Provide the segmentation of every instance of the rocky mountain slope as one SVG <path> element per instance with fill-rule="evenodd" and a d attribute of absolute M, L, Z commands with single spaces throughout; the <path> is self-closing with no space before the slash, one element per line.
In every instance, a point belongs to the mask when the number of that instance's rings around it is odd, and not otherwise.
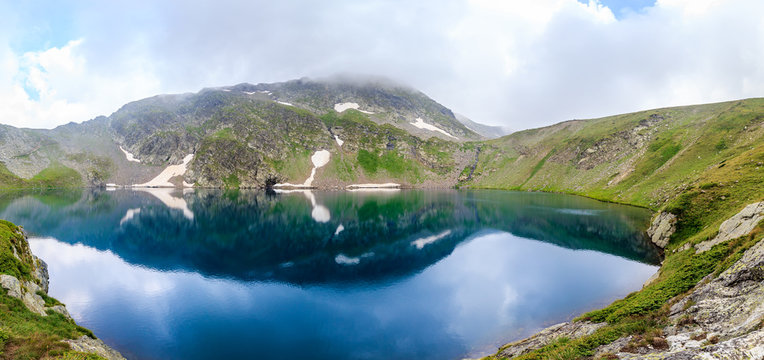
<path fill-rule="evenodd" d="M 303 79 L 276 84 L 247 84 L 203 90 L 196 94 L 162 95 L 129 103 L 108 117 L 101 117 L 79 124 L 70 124 L 51 130 L 19 129 L 7 126 L 0 127 L 0 182 L 3 187 L 41 187 L 127 185 L 226 187 L 264 187 L 280 182 L 303 183 L 312 171 L 311 156 L 320 151 L 329 151 L 329 162 L 317 170 L 313 187 L 327 188 L 359 183 L 395 182 L 404 186 L 452 186 L 462 170 L 474 161 L 477 149 L 469 141 L 483 138 L 459 123 L 451 111 L 420 92 L 384 81 L 311 80 Z"/>

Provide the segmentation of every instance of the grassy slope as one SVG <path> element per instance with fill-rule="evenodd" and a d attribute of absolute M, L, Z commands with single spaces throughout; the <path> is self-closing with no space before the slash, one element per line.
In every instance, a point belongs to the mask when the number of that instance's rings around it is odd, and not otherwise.
<path fill-rule="evenodd" d="M 582 122 L 567 123 L 550 128 L 529 131 L 530 141 L 520 133 L 491 142 L 491 152 L 505 153 L 509 159 L 491 160 L 491 156 L 482 157 L 479 169 L 484 173 L 470 186 L 568 192 L 613 201 L 635 204 L 673 213 L 678 216 L 677 230 L 666 249 L 666 257 L 658 279 L 650 285 L 605 308 L 582 315 L 579 319 L 599 322 L 606 321 L 609 325 L 590 336 L 574 340 L 564 339 L 521 357 L 525 359 L 572 359 L 592 356 L 597 346 L 608 343 L 624 335 L 637 335 L 630 345 L 637 347 L 661 340 L 660 328 L 666 325 L 668 307 L 686 293 L 706 275 L 721 272 L 741 257 L 743 252 L 764 237 L 764 224 L 759 224 L 752 234 L 718 245 L 706 253 L 696 255 L 694 249 L 673 252 L 687 243 L 695 244 L 715 236 L 721 223 L 750 203 L 764 200 L 764 98 L 741 101 L 643 112 Z M 670 120 L 658 122 L 656 131 L 649 137 L 642 153 L 635 151 L 627 157 L 586 169 L 575 167 L 581 157 L 573 157 L 567 162 L 552 162 L 550 152 L 575 154 L 633 127 L 656 112 Z M 609 184 L 615 166 L 629 160 L 633 161 L 633 172 L 617 184 Z M 537 141 L 533 152 L 519 146 L 531 146 L 532 141 Z M 523 159 L 516 149 L 527 152 Z"/>
<path fill-rule="evenodd" d="M 25 179 L 21 178 L 9 171 L 5 165 L 0 162 L 0 189 L 37 188 L 71 188 L 80 187 L 84 185 L 81 175 L 75 170 L 60 164 L 54 164 L 29 179 Z"/>
<path fill-rule="evenodd" d="M 92 332 L 79 326 L 59 313 L 51 311 L 44 317 L 30 311 L 26 307 L 20 300 L 7 295 L 5 289 L 0 289 L 0 359 L 30 359 L 53 358 L 78 359 L 101 359 L 98 356 L 71 351 L 68 344 L 59 341 L 63 339 L 73 339 L 84 335 L 93 336 Z M 9 274 L 21 280 L 33 280 L 31 273 L 33 259 L 31 257 L 26 240 L 15 225 L 0 219 L 0 274 Z M 54 305 L 59 302 L 47 296 L 43 296 L 47 304 Z M 18 249 L 19 259 L 14 256 L 12 248 Z"/>
<path fill-rule="evenodd" d="M 764 99 L 751 99 L 740 101 L 654 110 L 585 121 L 570 121 L 545 128 L 523 131 L 485 143 L 473 181 L 461 185 L 482 188 L 505 188 L 573 193 L 613 201 L 623 202 L 658 209 L 682 191 L 692 186 L 708 168 L 739 155 L 762 142 L 764 114 Z M 624 137 L 634 137 L 631 132 L 642 136 L 641 146 L 630 145 Z M 598 145 L 602 148 L 591 155 L 586 149 L 592 149 Z M 640 123 L 649 123 L 646 128 L 640 130 Z"/>

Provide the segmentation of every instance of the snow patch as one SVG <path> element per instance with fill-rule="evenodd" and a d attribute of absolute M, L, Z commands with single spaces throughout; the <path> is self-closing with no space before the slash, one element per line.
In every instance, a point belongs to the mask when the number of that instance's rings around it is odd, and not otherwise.
<path fill-rule="evenodd" d="M 174 185 L 168 181 L 173 177 L 178 176 L 183 176 L 187 170 L 187 166 L 193 158 L 195 154 L 190 154 L 183 158 L 183 163 L 178 165 L 171 165 L 166 168 L 158 175 L 153 179 L 148 182 L 140 184 L 134 184 L 133 187 L 174 187 Z M 184 182 L 184 186 L 188 185 L 193 186 Z"/>
<path fill-rule="evenodd" d="M 393 193 L 398 192 L 402 189 L 396 188 L 349 188 L 345 191 L 352 192 L 359 192 L 378 193 Z"/>
<path fill-rule="evenodd" d="M 120 221 L 120 226 L 122 226 L 125 222 L 129 221 L 134 218 L 134 216 L 140 213 L 141 209 L 140 208 L 136 208 L 134 209 L 128 209 L 123 217 Z"/>
<path fill-rule="evenodd" d="M 401 185 L 397 183 L 365 183 L 361 184 L 351 184 L 346 186 L 347 190 L 356 189 L 382 189 L 386 188 L 388 189 L 393 188 L 398 189 Z"/>
<path fill-rule="evenodd" d="M 334 234 L 336 236 L 340 234 L 345 229 L 343 225 L 341 223 L 337 228 Z"/>
<path fill-rule="evenodd" d="M 275 101 L 278 103 L 284 105 L 290 106 L 294 106 L 294 105 L 288 102 L 279 101 Z"/>
<path fill-rule="evenodd" d="M 245 94 L 249 95 L 253 95 L 257 92 L 253 92 L 241 91 Z"/>
<path fill-rule="evenodd" d="M 412 242 L 411 244 L 421 250 L 425 246 L 435 242 L 451 234 L 451 230 L 447 230 L 439 234 L 426 237 L 418 239 Z"/>
<path fill-rule="evenodd" d="M 128 161 L 140 163 L 141 162 L 139 159 L 135 158 L 133 154 L 132 154 L 126 150 L 121 146 L 119 146 L 120 150 L 124 153 L 126 158 Z"/>
<path fill-rule="evenodd" d="M 421 118 L 416 118 L 416 122 L 411 122 L 410 124 L 418 128 L 437 132 L 441 133 L 445 135 L 456 139 L 458 137 L 456 137 L 441 129 L 436 127 L 433 125 L 425 123 L 423 119 Z"/>
<path fill-rule="evenodd" d="M 189 208 L 187 202 L 181 197 L 176 197 L 172 195 L 174 189 L 170 188 L 153 188 L 151 189 L 135 189 L 138 191 L 149 193 L 155 197 L 166 206 L 172 209 L 176 209 L 181 210 L 183 214 L 187 219 L 192 220 L 194 219 L 194 214 Z"/>
<path fill-rule="evenodd" d="M 340 147 L 344 144 L 344 141 L 339 138 L 338 135 L 335 134 L 334 137 L 337 143 Z"/>
<path fill-rule="evenodd" d="M 359 104 L 351 102 L 348 102 L 344 103 L 338 103 L 334 105 L 334 109 L 339 113 L 341 113 L 349 109 L 353 109 L 366 114 L 374 114 L 374 112 L 367 111 L 361 110 L 359 108 Z"/>
<path fill-rule="evenodd" d="M 313 156 L 311 156 L 311 160 L 314 166 L 314 167 L 319 168 L 325 165 L 329 162 L 330 158 L 331 155 L 329 151 L 325 150 L 320 150 L 315 152 Z"/>

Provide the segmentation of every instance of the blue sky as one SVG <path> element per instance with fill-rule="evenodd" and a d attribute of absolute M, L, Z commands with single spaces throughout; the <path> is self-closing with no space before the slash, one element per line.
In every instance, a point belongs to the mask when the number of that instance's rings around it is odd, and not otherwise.
<path fill-rule="evenodd" d="M 485 0 L 406 0 L 246 1 L 226 0 L 101 2 L 97 1 L 0 1 L 0 122 L 16 126 L 49 128 L 72 121 L 79 122 L 111 113 L 127 102 L 163 93 L 193 92 L 208 87 L 234 84 L 283 81 L 303 77 L 323 77 L 345 72 L 388 77 L 421 90 L 448 107 L 479 122 L 519 129 L 541 126 L 574 118 L 590 118 L 651 108 L 764 96 L 764 28 L 760 14 L 764 13 L 764 0 L 696 0 L 618 1 L 541 0 L 529 1 Z"/>
<path fill-rule="evenodd" d="M 617 19 L 621 19 L 627 16 L 629 16 L 635 13 L 643 13 L 646 8 L 651 7 L 655 4 L 655 0 L 602 0 L 601 4 L 610 8 Z M 588 4 L 588 0 L 577 0 L 583 4 Z"/>

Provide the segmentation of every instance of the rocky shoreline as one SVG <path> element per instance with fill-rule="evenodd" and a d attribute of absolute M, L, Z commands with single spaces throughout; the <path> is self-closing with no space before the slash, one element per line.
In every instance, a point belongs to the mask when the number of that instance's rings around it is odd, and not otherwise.
<path fill-rule="evenodd" d="M 599 346 L 593 354 L 593 358 L 626 359 L 764 359 L 764 241 L 759 240 L 728 268 L 719 274 L 711 273 L 700 281 L 690 292 L 672 300 L 668 317 L 668 324 L 661 329 L 659 335 L 639 346 L 633 346 L 639 341 L 632 336 L 624 336 L 608 344 Z M 583 321 L 572 321 L 551 326 L 526 339 L 514 342 L 501 347 L 495 358 L 513 358 L 543 347 L 563 339 L 571 340 L 590 335 L 608 324 Z M 691 246 L 698 254 L 708 250 L 715 245 L 744 236 L 748 236 L 764 218 L 764 201 L 747 205 L 737 214 L 722 223 L 717 234 L 712 238 L 694 245 L 688 244 L 674 251 L 690 251 Z M 655 244 L 664 248 L 675 228 L 676 217 L 667 213 L 660 213 L 654 219 L 647 234 Z"/>
<path fill-rule="evenodd" d="M 47 303 L 41 294 L 48 294 L 49 276 L 46 263 L 30 252 L 26 233 L 19 227 L 22 236 L 26 246 L 12 247 L 13 255 L 19 260 L 32 258 L 32 275 L 35 281 L 29 280 L 21 281 L 12 275 L 0 274 L 0 286 L 5 289 L 7 295 L 18 299 L 32 312 L 43 317 L 48 316 L 47 311 L 54 311 L 74 322 L 65 305 L 57 302 L 53 304 Z M 120 353 L 106 345 L 102 340 L 85 335 L 75 339 L 67 339 L 62 341 L 68 343 L 72 350 L 87 353 L 95 354 L 109 360 L 121 360 L 125 359 Z"/>

